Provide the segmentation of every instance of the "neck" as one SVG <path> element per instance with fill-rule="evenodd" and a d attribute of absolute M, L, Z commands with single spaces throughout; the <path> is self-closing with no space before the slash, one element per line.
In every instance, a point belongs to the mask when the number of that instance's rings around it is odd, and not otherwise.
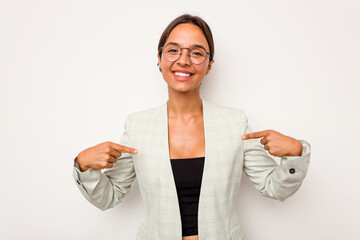
<path fill-rule="evenodd" d="M 185 118 L 194 116 L 195 115 L 202 114 L 202 100 L 198 91 L 196 92 L 188 92 L 184 93 L 178 92 L 170 92 L 169 90 L 169 99 L 167 102 L 168 116 L 171 117 L 181 117 Z"/>

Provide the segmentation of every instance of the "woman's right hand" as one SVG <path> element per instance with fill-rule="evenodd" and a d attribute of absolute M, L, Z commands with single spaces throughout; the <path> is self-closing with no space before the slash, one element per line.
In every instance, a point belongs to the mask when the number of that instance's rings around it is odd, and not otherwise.
<path fill-rule="evenodd" d="M 77 157 L 77 161 L 80 169 L 82 172 L 88 170 L 89 168 L 96 169 L 100 169 L 109 168 L 113 167 L 113 164 L 117 162 L 117 158 L 120 157 L 122 152 L 130 153 L 133 154 L 137 154 L 138 151 L 136 149 L 121 145 L 108 141 L 86 149 L 79 153 Z"/>

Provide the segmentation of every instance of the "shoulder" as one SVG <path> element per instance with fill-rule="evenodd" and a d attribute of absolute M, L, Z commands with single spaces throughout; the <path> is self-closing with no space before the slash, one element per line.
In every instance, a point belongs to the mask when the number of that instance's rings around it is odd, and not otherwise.
<path fill-rule="evenodd" d="M 208 112 L 215 117 L 217 116 L 223 118 L 227 118 L 235 120 L 233 121 L 238 121 L 238 120 L 242 121 L 247 120 L 247 117 L 244 110 L 241 108 L 233 107 L 215 103 L 210 103 L 212 102 L 205 101 L 205 102 L 207 109 Z"/>
<path fill-rule="evenodd" d="M 134 112 L 129 113 L 126 118 L 128 120 L 126 121 L 130 121 L 133 123 L 153 123 L 162 119 L 166 105 L 166 103 L 160 105 L 149 108 L 144 109 Z"/>

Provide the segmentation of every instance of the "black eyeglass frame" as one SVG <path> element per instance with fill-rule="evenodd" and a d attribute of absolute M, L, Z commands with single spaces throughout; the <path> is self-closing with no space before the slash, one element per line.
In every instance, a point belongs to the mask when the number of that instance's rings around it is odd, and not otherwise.
<path fill-rule="evenodd" d="M 182 54 L 182 49 L 187 49 L 189 50 L 188 54 L 187 54 L 190 60 L 193 64 L 198 65 L 202 64 L 210 54 L 211 53 L 207 52 L 205 48 L 201 46 L 195 46 L 191 48 L 187 48 L 185 47 L 181 48 L 177 45 L 169 43 L 170 44 L 168 44 L 163 47 L 161 47 L 161 53 L 167 61 L 171 62 L 175 62 L 175 61 L 179 60 Z M 175 45 L 173 46 L 179 47 L 180 51 L 180 53 L 177 59 L 172 61 L 168 60 L 164 55 L 164 53 L 163 49 L 169 45 Z M 191 50 L 195 49 L 196 48 L 202 48 L 206 53 L 206 55 L 203 62 L 199 63 L 194 63 L 191 59 L 190 54 Z"/>

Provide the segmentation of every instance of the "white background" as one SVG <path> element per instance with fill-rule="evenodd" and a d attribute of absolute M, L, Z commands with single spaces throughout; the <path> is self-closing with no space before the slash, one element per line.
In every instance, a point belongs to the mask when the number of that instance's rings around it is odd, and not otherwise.
<path fill-rule="evenodd" d="M 358 1 L 303 0 L 299 1 L 278 0 L 236 1 L 126 1 L 2 1 L 0 5 L 0 91 L 1 111 L 0 138 L 1 144 L 0 191 L 0 239 L 77 239 L 81 240 L 114 239 L 134 239 L 144 216 L 144 208 L 136 179 L 130 192 L 121 204 L 104 212 L 91 205 L 80 193 L 72 176 L 73 159 L 80 151 L 105 141 L 119 142 L 127 114 L 163 104 L 168 99 L 167 86 L 156 66 L 157 45 L 162 32 L 170 21 L 184 13 L 196 14 L 204 18 L 212 28 L 215 44 L 215 62 L 212 70 L 202 84 L 201 97 L 211 102 L 243 109 L 248 116 L 250 124 L 254 131 L 273 129 L 292 137 L 309 141 L 312 149 L 309 171 L 300 189 L 283 203 L 261 196 L 244 175 L 238 209 L 246 239 L 250 240 L 358 239 L 360 232 L 360 200 L 359 127 L 360 5 Z"/>

